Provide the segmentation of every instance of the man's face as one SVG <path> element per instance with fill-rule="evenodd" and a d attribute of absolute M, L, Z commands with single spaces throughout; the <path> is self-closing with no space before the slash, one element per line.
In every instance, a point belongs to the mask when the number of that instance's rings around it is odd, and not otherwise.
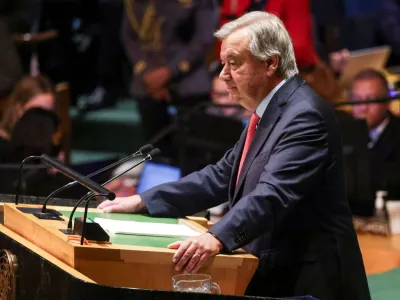
<path fill-rule="evenodd" d="M 355 81 L 352 86 L 351 93 L 352 100 L 358 101 L 362 101 L 386 97 L 389 95 L 387 89 L 379 79 L 374 78 L 372 79 L 363 79 Z M 366 119 L 369 129 L 372 129 L 379 125 L 383 121 L 387 115 L 389 107 L 388 103 L 374 103 L 370 104 L 353 105 L 352 109 L 352 113 L 355 118 L 362 119 Z"/>
<path fill-rule="evenodd" d="M 247 109 L 254 111 L 258 105 L 268 93 L 265 93 L 265 89 L 268 85 L 268 72 L 267 63 L 259 61 L 253 57 L 247 47 L 249 46 L 250 39 L 244 30 L 237 30 L 232 33 L 226 38 L 223 40 L 221 48 L 221 60 L 224 65 L 224 67 L 219 77 L 226 83 L 231 99 L 240 104 Z"/>

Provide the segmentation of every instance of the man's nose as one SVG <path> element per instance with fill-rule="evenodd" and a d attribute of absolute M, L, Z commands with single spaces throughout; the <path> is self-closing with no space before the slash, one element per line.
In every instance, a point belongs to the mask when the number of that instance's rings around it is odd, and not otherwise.
<path fill-rule="evenodd" d="M 229 71 L 227 69 L 226 65 L 225 65 L 221 72 L 219 76 L 220 79 L 224 81 L 229 81 L 231 78 Z"/>

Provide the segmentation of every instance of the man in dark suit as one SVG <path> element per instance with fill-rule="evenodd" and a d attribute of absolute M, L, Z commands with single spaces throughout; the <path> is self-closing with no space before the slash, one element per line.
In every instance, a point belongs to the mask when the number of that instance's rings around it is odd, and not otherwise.
<path fill-rule="evenodd" d="M 373 191 L 384 190 L 388 192 L 388 196 L 393 199 L 397 199 L 400 195 L 399 182 L 400 184 L 400 119 L 391 114 L 389 109 L 390 102 L 382 103 L 359 104 L 353 106 L 352 113 L 355 118 L 366 120 L 368 127 L 370 140 L 368 144 L 370 151 L 370 171 L 371 187 Z M 388 83 L 383 74 L 378 71 L 371 69 L 366 69 L 357 74 L 353 81 L 351 89 L 351 98 L 356 101 L 362 101 L 389 97 Z"/>
<path fill-rule="evenodd" d="M 230 96 L 244 107 L 254 112 L 238 143 L 217 163 L 184 177 L 180 181 L 159 186 L 139 195 L 102 203 L 99 207 L 108 212 L 140 212 L 146 210 L 153 216 L 183 217 L 219 204 L 229 200 L 229 212 L 206 233 L 194 238 L 172 244 L 170 248 L 178 249 L 172 259 L 177 271 L 197 272 L 208 258 L 221 252 L 229 253 L 241 247 L 259 258 L 259 266 L 245 294 L 277 297 L 311 295 L 321 300 L 370 299 L 364 268 L 348 204 L 345 198 L 342 149 L 339 127 L 329 104 L 322 100 L 297 75 L 298 71 L 290 38 L 281 21 L 276 16 L 263 12 L 251 12 L 223 26 L 215 35 L 222 40 L 221 59 L 224 65 L 221 76 L 228 86 Z"/>

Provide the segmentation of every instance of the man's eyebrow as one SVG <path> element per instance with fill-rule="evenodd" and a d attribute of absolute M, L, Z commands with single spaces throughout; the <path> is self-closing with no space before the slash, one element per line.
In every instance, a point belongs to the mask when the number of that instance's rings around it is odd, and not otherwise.
<path fill-rule="evenodd" d="M 227 59 L 237 58 L 239 55 L 236 53 L 234 53 L 230 52 L 232 53 L 228 53 L 226 56 Z"/>

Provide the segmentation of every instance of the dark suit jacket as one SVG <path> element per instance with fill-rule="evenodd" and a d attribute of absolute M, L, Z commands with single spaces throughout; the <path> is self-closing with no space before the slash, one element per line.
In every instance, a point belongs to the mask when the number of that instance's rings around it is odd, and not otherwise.
<path fill-rule="evenodd" d="M 384 131 L 382 133 L 378 140 L 370 151 L 370 166 L 371 170 L 370 174 L 373 191 L 380 190 L 387 190 L 389 198 L 395 199 L 399 199 L 400 195 L 400 188 L 398 187 L 400 182 L 400 119 L 390 114 L 390 120 Z"/>
<path fill-rule="evenodd" d="M 230 211 L 209 230 L 221 240 L 227 252 L 241 247 L 260 259 L 259 267 L 246 292 L 251 295 L 282 296 L 311 295 L 321 300 L 370 299 L 365 272 L 348 204 L 345 198 L 342 149 L 339 127 L 330 106 L 319 97 L 297 76 L 288 80 L 272 98 L 259 124 L 252 144 L 242 170 L 237 187 L 235 188 L 238 166 L 245 138 L 246 129 L 237 144 L 215 165 L 209 166 L 180 180 L 151 189 L 141 195 L 150 215 L 181 217 L 215 206 L 229 200 Z"/>

